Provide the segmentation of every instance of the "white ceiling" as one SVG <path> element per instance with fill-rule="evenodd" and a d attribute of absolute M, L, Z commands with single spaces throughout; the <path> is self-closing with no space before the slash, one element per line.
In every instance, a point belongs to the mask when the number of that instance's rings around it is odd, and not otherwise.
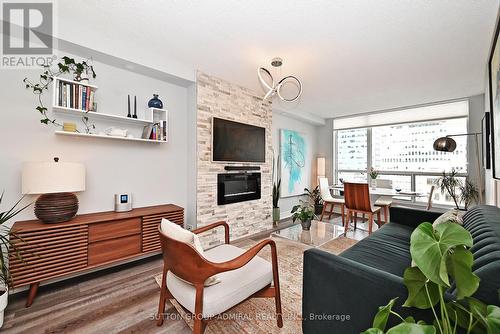
<path fill-rule="evenodd" d="M 58 2 L 58 35 L 73 42 L 126 58 L 140 59 L 144 65 L 161 67 L 172 73 L 186 73 L 196 69 L 260 91 L 255 69 L 263 65 L 270 67 L 269 60 L 277 55 L 285 59 L 281 74 L 294 74 L 302 78 L 304 87 L 303 95 L 299 103 L 291 104 L 276 103 L 278 108 L 328 117 L 352 114 L 457 98 L 483 93 L 485 89 L 485 68 L 499 4 L 497 0 L 432 0 L 389 0 L 377 1 L 365 0 L 321 1 L 260 0 L 162 1 L 75 0 Z"/>

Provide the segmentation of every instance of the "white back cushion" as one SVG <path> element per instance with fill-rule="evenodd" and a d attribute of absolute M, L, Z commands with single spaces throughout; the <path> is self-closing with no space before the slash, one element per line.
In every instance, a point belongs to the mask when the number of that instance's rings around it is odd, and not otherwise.
<path fill-rule="evenodd" d="M 333 199 L 329 189 L 328 178 L 324 177 L 320 177 L 319 180 L 319 185 L 321 198 L 325 201 L 329 201 Z"/>
<path fill-rule="evenodd" d="M 192 245 L 193 245 L 194 241 L 194 235 L 191 231 L 187 230 L 176 224 L 164 218 L 163 218 L 161 222 L 161 228 L 162 232 L 171 238 L 180 242 L 186 243 Z"/>
<path fill-rule="evenodd" d="M 200 241 L 198 236 L 190 231 L 185 229 L 178 225 L 172 222 L 167 219 L 163 218 L 161 222 L 161 231 L 166 235 L 174 240 L 188 244 L 194 247 L 202 257 L 205 257 L 203 248 Z M 208 286 L 220 283 L 220 281 L 216 275 L 210 277 L 205 281 L 204 285 Z M 184 281 L 187 283 L 191 284 L 190 282 Z"/>

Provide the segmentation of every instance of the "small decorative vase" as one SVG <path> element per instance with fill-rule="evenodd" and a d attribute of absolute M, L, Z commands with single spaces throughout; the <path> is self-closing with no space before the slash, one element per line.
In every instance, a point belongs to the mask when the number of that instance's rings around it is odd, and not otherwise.
<path fill-rule="evenodd" d="M 309 219 L 305 221 L 301 221 L 302 229 L 307 231 L 310 230 L 311 224 L 311 219 Z"/>
<path fill-rule="evenodd" d="M 83 82 L 88 83 L 89 81 L 89 77 L 87 73 L 85 72 L 81 72 L 83 73 L 74 73 L 73 77 L 74 81 L 79 82 Z"/>
<path fill-rule="evenodd" d="M 156 94 L 153 94 L 153 98 L 149 100 L 148 105 L 148 107 L 152 108 L 156 108 L 161 109 L 163 108 L 163 102 L 157 97 L 160 95 Z"/>
<path fill-rule="evenodd" d="M 371 187 L 374 191 L 377 187 L 377 183 L 376 179 L 372 179 L 371 182 Z"/>
<path fill-rule="evenodd" d="M 274 208 L 273 209 L 273 221 L 276 225 L 279 222 L 280 218 L 280 208 L 278 207 Z"/>
<path fill-rule="evenodd" d="M 311 245 L 312 243 L 312 238 L 311 234 L 309 230 L 303 230 L 300 235 L 300 241 L 305 244 Z"/>

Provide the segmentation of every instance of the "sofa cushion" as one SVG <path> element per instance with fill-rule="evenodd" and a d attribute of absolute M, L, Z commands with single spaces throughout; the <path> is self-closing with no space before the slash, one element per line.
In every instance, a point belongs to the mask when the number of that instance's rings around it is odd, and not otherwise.
<path fill-rule="evenodd" d="M 402 277 L 405 269 L 410 266 L 411 262 L 410 247 L 410 238 L 413 228 L 405 225 L 394 223 L 388 223 L 369 237 L 362 240 L 352 247 L 340 254 L 340 256 L 395 275 Z"/>
<path fill-rule="evenodd" d="M 203 317 L 211 317 L 221 313 L 236 305 L 271 283 L 273 278 L 271 263 L 257 256 L 244 266 L 239 269 L 218 274 L 222 283 L 204 288 L 203 301 Z M 194 286 L 185 283 L 170 272 L 167 272 L 167 287 L 176 300 L 184 307 L 194 314 L 195 296 L 196 292 Z M 209 261 L 219 263 L 234 259 L 245 252 L 244 250 L 231 245 L 224 244 L 205 252 L 205 256 Z"/>

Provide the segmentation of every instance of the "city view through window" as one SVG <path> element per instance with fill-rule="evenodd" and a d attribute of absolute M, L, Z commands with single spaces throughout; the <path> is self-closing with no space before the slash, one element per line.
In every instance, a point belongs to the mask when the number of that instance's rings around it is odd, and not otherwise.
<path fill-rule="evenodd" d="M 467 137 L 454 137 L 457 143 L 457 148 L 453 153 L 433 151 L 433 143 L 435 139 L 451 134 L 458 134 L 467 133 L 467 118 L 460 118 L 391 125 L 368 128 L 340 130 L 336 131 L 336 181 L 368 182 L 367 170 L 372 167 L 381 173 L 378 179 L 387 179 L 392 180 L 393 188 L 399 188 L 403 191 L 415 191 L 427 194 L 443 171 L 449 172 L 454 168 L 462 177 L 463 181 L 467 172 Z M 436 190 L 433 195 L 433 202 L 437 204 L 453 204 L 452 199 Z M 417 201 L 426 202 L 427 198 L 417 198 Z M 410 200 L 402 196 L 401 200 Z"/>

